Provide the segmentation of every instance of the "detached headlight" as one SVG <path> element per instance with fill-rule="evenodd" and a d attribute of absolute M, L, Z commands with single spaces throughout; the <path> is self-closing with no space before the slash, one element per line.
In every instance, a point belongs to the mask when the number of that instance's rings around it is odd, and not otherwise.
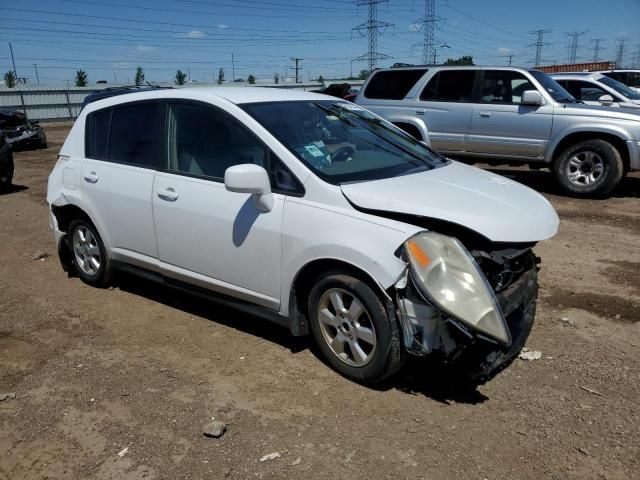
<path fill-rule="evenodd" d="M 479 332 L 508 345 L 511 344 L 511 336 L 493 291 L 484 275 L 473 258 L 462 244 L 455 238 L 432 232 L 423 232 L 405 241 L 405 248 L 409 257 L 412 274 L 416 284 L 426 298 L 452 317 L 468 325 Z"/>

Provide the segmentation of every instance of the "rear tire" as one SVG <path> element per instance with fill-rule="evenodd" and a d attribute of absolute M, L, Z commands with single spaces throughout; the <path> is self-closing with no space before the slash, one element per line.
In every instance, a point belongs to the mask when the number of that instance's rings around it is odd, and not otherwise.
<path fill-rule="evenodd" d="M 383 301 L 366 282 L 347 274 L 337 271 L 332 271 L 319 276 L 309 295 L 308 308 L 311 331 L 328 364 L 335 370 L 344 376 L 357 382 L 367 384 L 380 382 L 397 372 L 404 363 L 405 356 L 402 348 L 400 331 L 398 323 L 386 309 Z"/>
<path fill-rule="evenodd" d="M 78 275 L 83 282 L 89 285 L 100 288 L 108 287 L 111 283 L 113 271 L 106 249 L 94 225 L 88 220 L 82 218 L 71 221 L 68 229 L 67 238 L 70 256 L 73 265 Z"/>
<path fill-rule="evenodd" d="M 624 164 L 620 152 L 610 143 L 601 139 L 594 139 L 580 142 L 569 147 L 556 159 L 553 168 L 557 181 L 566 192 L 578 196 L 602 196 L 607 194 L 619 184 L 625 173 Z"/>

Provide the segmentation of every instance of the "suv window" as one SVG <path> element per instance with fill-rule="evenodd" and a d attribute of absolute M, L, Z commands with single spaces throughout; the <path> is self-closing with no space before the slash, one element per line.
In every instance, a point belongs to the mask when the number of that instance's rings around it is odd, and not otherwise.
<path fill-rule="evenodd" d="M 520 104 L 524 90 L 536 90 L 532 83 L 523 75 L 519 72 L 506 70 L 488 70 L 483 72 L 481 85 L 479 102 L 484 103 L 513 104 Z"/>
<path fill-rule="evenodd" d="M 367 85 L 363 95 L 367 98 L 378 99 L 400 100 L 404 98 L 420 78 L 428 71 L 424 69 L 417 70 L 403 69 L 398 70 L 391 70 L 375 73 Z"/>
<path fill-rule="evenodd" d="M 422 92 L 420 96 L 420 100 L 459 102 L 471 102 L 474 81 L 476 70 L 445 70 L 439 72 L 431 79 Z"/>
<path fill-rule="evenodd" d="M 107 109 L 90 114 L 87 120 L 86 141 L 86 150 L 85 157 L 100 160 L 107 160 L 107 151 L 112 109 Z"/>
<path fill-rule="evenodd" d="M 302 193 L 302 187 L 294 176 L 289 171 L 261 141 L 245 127 L 221 110 L 211 107 L 186 103 L 176 103 L 169 105 L 167 124 L 168 168 L 171 171 L 222 180 L 227 168 L 236 165 L 249 163 L 262 166 L 269 172 L 273 190 L 290 193 Z"/>
<path fill-rule="evenodd" d="M 145 167 L 155 168 L 159 165 L 161 140 L 158 129 L 158 115 L 159 105 L 154 102 L 147 102 L 113 108 L 108 146 L 108 160 L 113 162 Z"/>
<path fill-rule="evenodd" d="M 579 80 L 565 80 L 560 82 L 559 82 L 572 96 L 579 100 L 586 101 L 598 101 L 601 96 L 606 95 L 610 95 L 608 92 L 595 84 L 590 82 Z"/>

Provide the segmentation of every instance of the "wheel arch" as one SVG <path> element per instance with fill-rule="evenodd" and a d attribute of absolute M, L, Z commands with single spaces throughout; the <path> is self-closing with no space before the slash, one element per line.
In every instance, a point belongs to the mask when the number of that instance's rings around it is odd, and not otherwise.
<path fill-rule="evenodd" d="M 554 163 L 568 147 L 577 143 L 584 141 L 598 139 L 606 141 L 614 146 L 618 151 L 622 158 L 625 171 L 629 171 L 630 167 L 630 154 L 627 143 L 624 137 L 620 132 L 600 131 L 577 131 L 569 134 L 556 142 L 552 150 L 550 150 L 551 154 L 548 160 L 550 163 Z"/>
<path fill-rule="evenodd" d="M 300 268 L 294 277 L 291 285 L 288 304 L 289 308 L 288 312 L 290 329 L 293 335 L 298 336 L 307 335 L 309 331 L 307 304 L 307 299 L 316 279 L 324 271 L 337 270 L 358 278 L 366 283 L 386 300 L 391 301 L 389 294 L 379 282 L 375 280 L 374 276 L 364 268 L 344 260 L 335 258 L 319 258 L 310 261 Z"/>

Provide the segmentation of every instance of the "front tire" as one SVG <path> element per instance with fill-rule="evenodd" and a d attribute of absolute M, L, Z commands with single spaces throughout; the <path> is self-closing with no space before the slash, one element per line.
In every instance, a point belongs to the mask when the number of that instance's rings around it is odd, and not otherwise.
<path fill-rule="evenodd" d="M 112 272 L 111 263 L 106 251 L 106 249 L 95 227 L 90 221 L 83 219 L 76 219 L 71 222 L 68 229 L 68 242 L 70 253 L 70 257 L 77 273 L 83 282 L 94 287 L 103 288 L 110 285 L 112 277 Z"/>
<path fill-rule="evenodd" d="M 355 277 L 339 272 L 328 272 L 317 279 L 308 299 L 308 308 L 311 330 L 317 344 L 328 364 L 345 377 L 366 384 L 380 382 L 397 372 L 404 362 L 399 325 L 386 309 L 383 302 L 367 283 Z"/>
<path fill-rule="evenodd" d="M 557 159 L 554 164 L 554 172 L 557 180 L 563 189 L 572 195 L 583 196 L 595 195 L 600 196 L 605 195 L 615 188 L 623 178 L 625 170 L 620 152 L 610 143 L 601 139 L 594 139 L 577 143 L 567 148 Z"/>

